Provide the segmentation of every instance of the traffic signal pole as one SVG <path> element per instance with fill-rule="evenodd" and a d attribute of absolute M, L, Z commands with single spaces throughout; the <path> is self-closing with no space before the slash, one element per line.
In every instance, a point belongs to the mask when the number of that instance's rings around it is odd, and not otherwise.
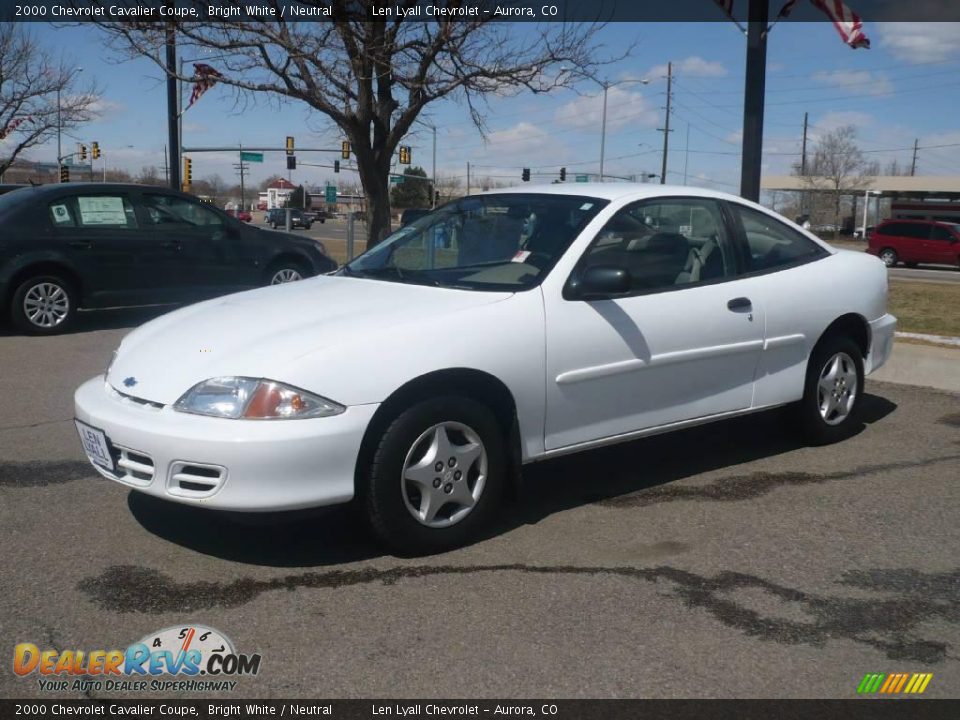
<path fill-rule="evenodd" d="M 740 195 L 746 199 L 758 202 L 760 194 L 765 88 L 767 33 L 769 17 L 769 0 L 749 0 L 747 42 L 741 178 Z"/>

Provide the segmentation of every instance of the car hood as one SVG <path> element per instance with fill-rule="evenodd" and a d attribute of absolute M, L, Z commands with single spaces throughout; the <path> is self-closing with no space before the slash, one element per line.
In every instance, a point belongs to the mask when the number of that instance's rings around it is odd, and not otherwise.
<path fill-rule="evenodd" d="M 211 377 L 228 376 L 262 377 L 285 382 L 285 373 L 309 354 L 344 343 L 365 342 L 376 350 L 378 334 L 500 301 L 511 297 L 511 293 L 460 290 L 337 276 L 322 276 L 298 282 L 258 289 L 199 303 L 170 313 L 144 325 L 123 338 L 106 380 L 120 392 L 152 402 L 172 404 L 194 385 Z"/>

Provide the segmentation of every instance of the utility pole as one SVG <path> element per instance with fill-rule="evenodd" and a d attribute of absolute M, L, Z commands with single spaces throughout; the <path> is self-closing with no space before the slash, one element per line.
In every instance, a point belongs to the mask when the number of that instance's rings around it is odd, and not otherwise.
<path fill-rule="evenodd" d="M 802 143 L 801 164 L 801 177 L 805 177 L 807 172 L 807 157 L 806 153 L 807 149 L 808 125 L 808 113 L 804 112 L 804 117 Z M 806 213 L 807 197 L 807 192 L 801 192 L 800 211 L 802 215 Z"/>
<path fill-rule="evenodd" d="M 762 152 L 765 88 L 767 37 L 767 30 L 769 22 L 769 0 L 749 0 L 748 21 L 742 159 L 740 195 L 748 200 L 759 201 Z"/>
<path fill-rule="evenodd" d="M 436 208 L 436 202 L 437 192 L 436 185 L 437 181 L 436 172 L 436 160 L 437 138 L 437 129 L 435 125 L 432 127 L 433 135 L 432 168 L 431 197 L 431 208 Z"/>
<path fill-rule="evenodd" d="M 687 121 L 686 128 L 685 151 L 684 158 L 683 185 L 686 186 L 688 181 L 688 171 L 689 149 L 689 139 L 690 123 Z"/>
<path fill-rule="evenodd" d="M 661 129 L 664 134 L 662 163 L 661 174 L 661 184 L 666 184 L 669 142 L 671 104 L 672 92 L 672 62 L 668 62 L 665 123 L 664 128 Z"/>
<path fill-rule="evenodd" d="M 914 143 L 912 159 L 910 175 L 915 176 L 916 165 L 917 159 L 918 143 L 918 139 L 915 139 L 915 143 Z"/>
<path fill-rule="evenodd" d="M 180 156 L 179 143 L 179 124 L 177 115 L 178 99 L 178 90 L 176 52 L 176 30 L 174 22 L 168 22 L 166 28 L 166 78 L 169 151 L 167 162 L 169 169 L 168 178 L 169 186 L 176 190 L 182 190 L 179 160 Z M 167 4 L 172 6 L 172 2 Z"/>
<path fill-rule="evenodd" d="M 468 160 L 467 165 L 466 191 L 466 195 L 470 195 L 471 189 L 470 167 L 470 163 Z"/>

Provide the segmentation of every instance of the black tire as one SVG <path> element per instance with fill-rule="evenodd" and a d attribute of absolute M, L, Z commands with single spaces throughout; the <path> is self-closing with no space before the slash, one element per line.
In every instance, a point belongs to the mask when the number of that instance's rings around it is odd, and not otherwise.
<path fill-rule="evenodd" d="M 455 396 L 442 396 L 417 403 L 403 412 L 392 421 L 380 439 L 362 476 L 358 478 L 358 492 L 364 512 L 374 533 L 395 552 L 404 555 L 433 554 L 461 546 L 473 540 L 480 529 L 486 525 L 501 499 L 508 469 L 503 430 L 488 407 L 470 398 Z M 468 427 L 477 435 L 486 453 L 487 472 L 475 505 L 459 520 L 445 527 L 429 527 L 414 517 L 407 505 L 419 501 L 413 486 L 402 483 L 406 456 L 424 445 L 417 442 L 421 435 L 440 423 L 455 423 Z M 459 505 L 440 505 L 441 511 L 451 508 L 450 517 Z M 456 482 L 469 483 L 470 477 L 464 476 Z M 466 472 L 476 472 L 473 465 Z M 446 475 L 445 468 L 437 474 Z"/>
<path fill-rule="evenodd" d="M 64 277 L 54 274 L 40 274 L 24 279 L 16 288 L 11 299 L 10 313 L 13 324 L 19 329 L 30 335 L 54 335 L 64 332 L 73 322 L 76 316 L 77 308 L 77 295 L 72 283 Z M 24 306 L 25 300 L 31 291 L 41 285 L 58 289 L 63 294 L 56 297 L 65 299 L 65 316 L 55 324 L 49 325 L 39 324 L 30 318 Z M 58 307 L 63 307 L 62 303 L 58 303 Z"/>
<path fill-rule="evenodd" d="M 815 348 L 808 362 L 803 399 L 793 408 L 803 437 L 809 445 L 826 445 L 846 439 L 859 430 L 862 424 L 858 417 L 864 390 L 864 379 L 863 360 L 860 348 L 851 338 L 838 334 L 825 336 Z M 821 397 L 820 380 L 827 369 L 827 365 L 838 355 L 847 357 L 840 365 L 845 365 L 847 359 L 854 366 L 848 369 L 855 373 L 856 383 L 852 403 L 845 417 L 839 419 L 838 414 L 831 418 L 835 424 L 831 424 L 821 413 Z M 849 389 L 849 383 L 837 389 L 842 399 L 844 389 Z"/>
<path fill-rule="evenodd" d="M 311 226 L 311 223 L 304 223 L 303 227 L 305 230 L 309 230 Z"/>
<path fill-rule="evenodd" d="M 278 227 L 277 223 L 275 222 L 271 222 L 271 228 L 275 231 Z"/>
<path fill-rule="evenodd" d="M 269 266 L 265 275 L 265 284 L 270 285 L 274 284 L 274 277 L 280 272 L 284 270 L 291 270 L 295 271 L 299 274 L 301 279 L 305 279 L 309 277 L 313 274 L 306 262 L 300 260 L 290 259 L 283 259 L 275 262 Z"/>
<path fill-rule="evenodd" d="M 884 262 L 887 267 L 895 267 L 899 261 L 898 253 L 892 248 L 887 247 L 881 249 L 877 256 Z"/>

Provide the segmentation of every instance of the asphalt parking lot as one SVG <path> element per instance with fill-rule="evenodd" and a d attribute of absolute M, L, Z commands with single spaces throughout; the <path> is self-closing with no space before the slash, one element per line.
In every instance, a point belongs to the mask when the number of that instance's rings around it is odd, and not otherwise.
<path fill-rule="evenodd" d="M 238 519 L 155 501 L 99 478 L 84 460 L 72 421 L 72 392 L 83 380 L 100 372 L 126 330 L 161 312 L 154 309 L 85 314 L 72 334 L 51 339 L 0 335 L 0 543 L 4 554 L 0 625 L 8 659 L 16 642 L 60 649 L 120 649 L 160 628 L 195 622 L 218 628 L 243 652 L 262 654 L 260 675 L 240 679 L 236 697 L 853 697 L 865 672 L 933 672 L 926 697 L 957 697 L 960 684 L 960 395 L 870 382 L 862 432 L 843 444 L 821 449 L 801 448 L 776 412 L 528 466 L 521 498 L 505 507 L 499 525 L 472 547 L 430 558 L 404 559 L 382 554 L 359 527 L 348 507 L 289 518 Z M 40 696 L 36 678 L 18 679 L 6 664 L 0 675 L 0 696 Z"/>

